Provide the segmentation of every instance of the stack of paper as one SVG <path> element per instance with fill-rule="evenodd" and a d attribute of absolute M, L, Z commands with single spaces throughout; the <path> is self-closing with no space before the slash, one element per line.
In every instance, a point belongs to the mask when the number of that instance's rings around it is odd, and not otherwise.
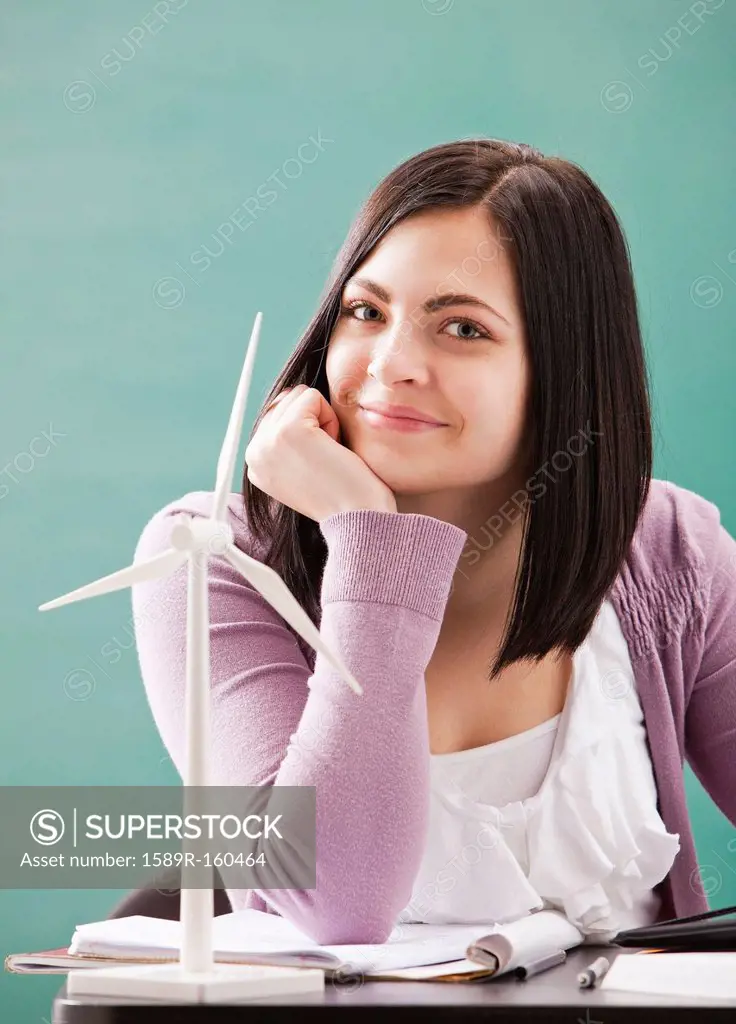
<path fill-rule="evenodd" d="M 538 911 L 505 925 L 433 925 L 414 923 L 397 925 L 386 943 L 321 945 L 279 915 L 249 909 L 216 917 L 213 922 L 214 959 L 219 962 L 323 968 L 329 976 L 347 978 L 356 974 L 372 980 L 421 980 L 464 981 L 485 980 L 560 949 L 568 949 L 583 941 L 580 932 L 558 911 Z M 179 959 L 181 922 L 162 919 L 134 916 L 79 925 L 68 949 L 10 955 L 5 962 L 6 969 L 17 973 L 38 972 L 62 973 L 72 968 L 106 966 L 125 963 L 170 962 Z M 481 943 L 486 957 L 480 964 L 472 959 L 472 947 Z"/>

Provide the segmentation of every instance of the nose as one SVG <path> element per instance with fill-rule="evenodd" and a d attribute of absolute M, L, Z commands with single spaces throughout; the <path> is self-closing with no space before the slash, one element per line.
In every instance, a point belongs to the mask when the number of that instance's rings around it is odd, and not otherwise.
<path fill-rule="evenodd" d="M 427 357 L 420 331 L 406 320 L 399 320 L 395 327 L 376 334 L 371 360 L 367 368 L 368 375 L 388 386 L 400 381 L 412 380 L 424 384 L 429 376 Z"/>

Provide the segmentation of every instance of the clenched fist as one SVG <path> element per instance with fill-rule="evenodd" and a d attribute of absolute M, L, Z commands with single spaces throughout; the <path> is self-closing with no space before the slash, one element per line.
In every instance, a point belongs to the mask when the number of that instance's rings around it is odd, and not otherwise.
<path fill-rule="evenodd" d="M 264 415 L 246 449 L 245 460 L 251 482 L 273 498 L 318 522 L 339 511 L 369 509 L 397 512 L 395 495 L 358 455 L 339 442 L 339 421 L 332 407 L 319 390 L 300 384 L 280 393 Z"/>

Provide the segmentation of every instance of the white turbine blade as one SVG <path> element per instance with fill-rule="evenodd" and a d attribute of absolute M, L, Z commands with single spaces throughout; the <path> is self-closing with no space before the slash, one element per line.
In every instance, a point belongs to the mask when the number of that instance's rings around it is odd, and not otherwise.
<path fill-rule="evenodd" d="M 39 611 L 49 610 L 84 599 L 116 591 L 136 583 L 152 580 L 169 575 L 187 560 L 187 552 L 171 548 L 160 554 L 134 564 L 39 606 Z"/>
<path fill-rule="evenodd" d="M 317 651 L 324 655 L 347 683 L 357 694 L 362 695 L 363 690 L 360 684 L 351 674 L 340 657 L 332 652 L 321 636 L 319 631 L 278 574 L 271 568 L 252 558 L 232 545 L 228 545 L 222 554 L 262 595 L 291 626 Z"/>
<path fill-rule="evenodd" d="M 259 312 L 256 315 L 232 409 L 217 467 L 214 500 L 211 518 L 215 520 L 223 520 L 225 516 L 225 509 L 232 486 L 244 415 L 257 349 L 263 313 Z"/>

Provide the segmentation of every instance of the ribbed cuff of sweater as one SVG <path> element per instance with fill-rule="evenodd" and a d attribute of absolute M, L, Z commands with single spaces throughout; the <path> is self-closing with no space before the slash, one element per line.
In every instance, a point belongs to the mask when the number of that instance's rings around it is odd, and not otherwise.
<path fill-rule="evenodd" d="M 456 567 L 468 534 L 454 525 L 427 515 L 360 509 L 336 513 L 323 519 L 319 525 L 328 549 L 321 587 L 321 604 L 340 601 L 359 601 L 398 605 L 411 608 L 439 621 L 443 615 Z"/>

